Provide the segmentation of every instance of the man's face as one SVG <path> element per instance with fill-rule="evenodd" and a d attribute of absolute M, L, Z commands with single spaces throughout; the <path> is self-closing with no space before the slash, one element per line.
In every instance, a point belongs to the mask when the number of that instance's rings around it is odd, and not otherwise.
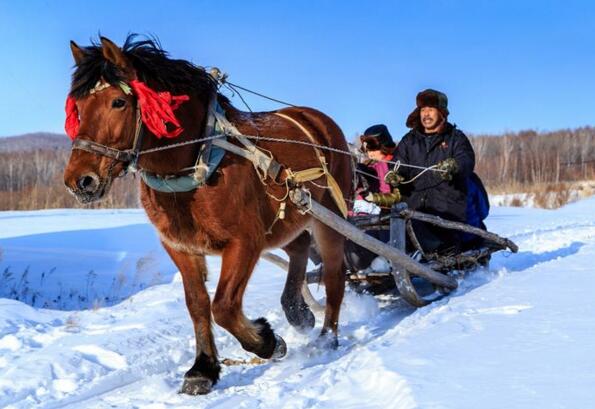
<path fill-rule="evenodd" d="M 420 116 L 422 125 L 426 132 L 430 132 L 435 131 L 442 125 L 443 119 L 442 115 L 438 109 L 433 107 L 422 107 L 420 111 Z"/>

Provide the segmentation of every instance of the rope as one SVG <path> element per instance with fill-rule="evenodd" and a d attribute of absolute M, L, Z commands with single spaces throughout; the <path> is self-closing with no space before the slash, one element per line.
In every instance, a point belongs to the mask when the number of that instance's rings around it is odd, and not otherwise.
<path fill-rule="evenodd" d="M 273 98 L 230 82 L 227 80 L 227 76 L 222 76 L 219 80 L 222 85 L 224 85 L 234 93 L 236 93 L 249 111 L 253 112 L 250 107 L 237 89 L 240 89 L 268 100 L 292 107 L 298 107 L 297 105 Z M 348 155 L 357 158 L 357 156 L 349 152 L 321 145 L 299 141 L 290 141 L 279 138 L 256 137 L 246 136 L 246 137 L 255 139 L 259 138 L 266 141 L 291 143 L 298 144 L 302 144 L 334 152 Z M 403 164 L 399 162 L 381 160 L 376 161 L 381 162 L 417 169 L 424 170 L 412 180 L 412 181 L 427 171 L 430 170 L 438 172 L 446 172 L 445 170 L 437 169 L 433 167 L 428 168 L 421 166 Z"/>
<path fill-rule="evenodd" d="M 356 169 L 355 172 L 361 174 L 365 175 L 378 180 L 382 180 L 376 175 L 374 175 L 370 173 L 362 171 L 363 170 Z"/>
<path fill-rule="evenodd" d="M 225 79 L 223 81 L 224 84 L 228 84 L 232 89 L 233 91 L 233 88 L 238 88 L 242 90 L 258 96 L 262 98 L 288 106 L 292 107 L 296 107 L 298 106 L 281 100 L 279 100 L 251 90 L 230 82 Z M 241 94 L 236 90 L 234 91 L 240 95 Z"/>
<path fill-rule="evenodd" d="M 400 184 L 408 184 L 413 182 L 422 175 L 426 172 L 432 170 L 443 172 L 446 172 L 443 170 L 439 169 L 435 169 L 437 165 L 433 165 L 431 166 L 426 168 L 413 165 L 408 165 L 411 167 L 415 167 L 423 170 L 411 179 L 407 181 L 401 181 Z M 402 165 L 400 161 L 395 161 L 397 162 L 392 162 L 390 163 L 394 163 L 393 172 L 397 173 L 400 166 Z"/>
<path fill-rule="evenodd" d="M 306 146 L 313 147 L 353 157 L 357 157 L 353 153 L 339 149 L 304 141 L 292 140 L 259 136 L 243 135 L 248 139 L 259 141 L 287 143 Z M 222 134 L 213 136 L 195 139 L 187 141 L 139 151 L 139 156 L 141 155 L 153 153 L 199 143 L 225 137 L 228 135 Z M 377 160 L 380 162 L 397 165 L 397 170 L 400 166 L 423 170 L 421 172 L 409 181 L 401 182 L 401 184 L 406 184 L 412 182 L 428 171 L 441 172 L 446 172 L 440 169 L 435 169 L 435 165 L 425 168 L 427 167 L 405 164 L 398 161 Z M 381 180 L 377 176 L 356 169 L 356 172 Z M 183 168 L 182 171 L 194 169 L 194 167 Z"/>
<path fill-rule="evenodd" d="M 333 152 L 350 156 L 356 158 L 357 156 L 350 152 L 339 149 L 317 144 L 304 141 L 290 140 L 279 138 L 273 138 L 269 137 L 257 136 L 243 135 L 249 139 L 260 140 L 270 142 L 275 142 L 288 143 L 313 147 Z M 440 169 L 436 169 L 435 165 L 428 167 L 413 165 L 406 164 L 399 161 L 377 160 L 377 162 L 383 162 L 389 164 L 397 164 L 400 166 L 407 167 L 415 169 L 420 169 L 426 171 L 443 172 L 441 173 L 447 172 Z"/>
<path fill-rule="evenodd" d="M 224 134 L 220 134 L 214 136 L 195 139 L 183 142 L 172 144 L 167 145 L 159 147 L 143 150 L 138 153 L 140 155 L 148 154 L 156 152 L 165 150 L 172 149 L 188 145 L 204 142 L 210 140 L 218 139 L 227 136 Z"/>
<path fill-rule="evenodd" d="M 240 92 L 239 92 L 234 88 L 233 84 L 231 84 L 223 82 L 222 85 L 227 86 L 225 87 L 232 91 L 233 94 L 237 94 L 250 113 L 254 113 L 253 112 L 251 108 L 248 104 L 243 97 Z"/>
<path fill-rule="evenodd" d="M 416 169 L 427 170 L 429 169 L 438 172 L 443 172 L 443 173 L 447 172 L 447 171 L 440 169 L 435 169 L 435 165 L 431 166 L 427 168 L 422 166 L 413 165 L 405 164 L 399 161 L 392 161 L 378 160 L 379 162 L 383 162 L 397 166 L 396 168 L 397 170 L 399 166 L 402 166 Z"/>
<path fill-rule="evenodd" d="M 230 82 L 227 79 L 227 75 L 223 75 L 218 78 L 218 82 L 222 85 L 226 86 L 233 93 L 237 94 L 248 110 L 253 113 L 251 108 L 238 90 L 239 89 L 258 96 L 265 99 L 284 105 L 292 107 L 296 107 L 296 105 L 280 100 L 273 98 Z M 300 141 L 281 139 L 283 138 L 273 138 L 258 136 L 252 136 L 244 135 L 246 138 L 273 142 L 290 143 L 308 146 L 333 152 L 348 155 L 353 158 L 358 158 L 353 153 L 330 147 L 317 144 Z M 436 165 L 428 167 L 404 164 L 399 161 L 378 160 L 376 161 L 394 165 L 393 171 L 396 172 L 400 166 L 423 170 L 408 181 L 403 181 L 399 184 L 408 184 L 413 182 L 425 173 L 429 171 L 440 172 L 444 173 L 447 171 L 440 169 L 436 169 Z M 354 167 L 354 182 L 355 180 L 355 173 L 363 174 L 374 178 L 380 181 L 380 178 L 369 173 L 358 170 Z M 322 186 L 310 181 L 314 185 L 321 188 L 330 188 L 327 186 Z M 284 115 L 277 113 L 277 115 L 284 116 Z"/>

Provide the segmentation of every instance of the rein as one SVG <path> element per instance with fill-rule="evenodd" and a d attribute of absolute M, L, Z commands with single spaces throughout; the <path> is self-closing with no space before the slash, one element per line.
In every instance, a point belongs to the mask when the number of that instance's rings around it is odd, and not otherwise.
<path fill-rule="evenodd" d="M 107 157 L 127 164 L 125 170 L 122 175 L 128 172 L 140 172 L 145 182 L 155 189 L 166 192 L 173 192 L 172 187 L 176 184 L 174 179 L 197 179 L 193 176 L 157 175 L 138 168 L 138 162 L 141 155 L 149 154 L 204 142 L 209 143 L 206 151 L 208 160 L 211 144 L 238 155 L 245 157 L 253 162 L 265 163 L 265 166 L 256 166 L 257 170 L 263 171 L 274 179 L 280 170 L 273 158 L 267 157 L 248 140 L 297 144 L 350 156 L 357 157 L 351 152 L 318 144 L 309 136 L 310 142 L 241 134 L 225 117 L 223 112 L 217 112 L 218 106 L 215 93 L 212 98 L 208 111 L 207 125 L 203 137 L 159 147 L 141 150 L 144 133 L 143 114 L 137 98 L 135 129 L 133 143 L 131 149 L 119 149 L 85 139 L 75 138 L 72 144 L 72 148 Z M 199 167 L 204 166 L 202 151 L 194 166 L 179 169 L 182 172 L 196 172 Z M 201 186 L 205 180 L 200 181 L 182 180 L 185 187 L 182 191 L 187 191 Z M 110 83 L 98 81 L 94 88 L 90 91 L 90 95 L 99 92 L 112 86 Z M 382 161 L 393 165 L 421 169 L 428 171 L 442 171 L 431 167 L 427 168 L 390 161 Z M 233 145 L 225 140 L 228 135 L 237 139 L 244 145 L 246 149 Z M 118 85 L 126 95 L 132 95 L 132 90 L 128 84 L 122 82 Z M 172 185 L 162 189 L 157 186 L 167 184 L 168 180 L 173 181 Z M 175 99 L 171 97 L 175 101 L 174 109 L 180 104 Z M 242 88 L 233 83 L 234 87 Z M 276 114 L 283 117 L 287 117 L 282 114 Z"/>

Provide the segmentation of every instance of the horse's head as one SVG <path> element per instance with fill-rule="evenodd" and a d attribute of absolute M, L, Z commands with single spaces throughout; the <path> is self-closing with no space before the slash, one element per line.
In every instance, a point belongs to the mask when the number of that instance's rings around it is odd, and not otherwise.
<path fill-rule="evenodd" d="M 154 40 L 134 41 L 135 35 L 129 35 L 122 49 L 106 38 L 101 38 L 101 43 L 82 48 L 71 42 L 71 49 L 76 65 L 71 88 L 66 105 L 66 131 L 73 141 L 73 150 L 63 178 L 67 187 L 83 204 L 100 199 L 109 191 L 113 178 L 124 173 L 127 169 L 149 163 L 151 171 L 165 174 L 177 172 L 181 167 L 190 165 L 196 158 L 196 146 L 164 156 L 140 159 L 141 150 L 160 146 L 159 138 L 176 138 L 184 132 L 181 123 L 183 117 L 191 127 L 183 138 L 187 138 L 198 129 L 209 98 L 216 90 L 216 83 L 203 69 L 183 60 L 170 59 Z M 179 113 L 174 112 L 184 103 Z"/>
<path fill-rule="evenodd" d="M 75 143 L 64 174 L 64 180 L 67 187 L 81 203 L 89 203 L 100 199 L 109 191 L 113 178 L 123 173 L 129 165 L 131 158 L 124 155 L 118 158 L 108 154 L 102 154 L 100 149 L 82 149 L 86 146 L 102 146 L 123 152 L 132 149 L 137 124 L 136 117 L 136 98 L 132 93 L 128 84 L 137 78 L 131 63 L 119 47 L 106 38 L 101 38 L 101 46 L 81 48 L 71 41 L 71 49 L 76 65 L 76 70 L 73 76 L 73 86 L 67 102 L 67 131 Z M 97 77 L 95 85 L 90 89 L 88 83 L 96 79 L 91 77 Z M 104 65 L 93 67 L 89 64 Z M 77 150 L 77 143 L 81 144 Z"/>

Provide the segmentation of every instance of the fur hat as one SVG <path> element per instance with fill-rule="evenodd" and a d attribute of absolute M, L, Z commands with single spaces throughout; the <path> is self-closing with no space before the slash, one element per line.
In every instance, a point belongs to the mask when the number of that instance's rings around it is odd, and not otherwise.
<path fill-rule="evenodd" d="M 378 124 L 370 127 L 359 137 L 362 144 L 362 151 L 368 151 L 381 150 L 384 154 L 389 154 L 393 152 L 396 146 L 385 124 Z"/>
<path fill-rule="evenodd" d="M 420 111 L 422 107 L 430 107 L 437 108 L 446 119 L 449 114 L 448 107 L 448 99 L 446 95 L 439 91 L 431 89 L 427 89 L 417 94 L 416 101 L 416 109 L 407 117 L 406 126 L 409 128 L 416 128 L 420 122 Z"/>

